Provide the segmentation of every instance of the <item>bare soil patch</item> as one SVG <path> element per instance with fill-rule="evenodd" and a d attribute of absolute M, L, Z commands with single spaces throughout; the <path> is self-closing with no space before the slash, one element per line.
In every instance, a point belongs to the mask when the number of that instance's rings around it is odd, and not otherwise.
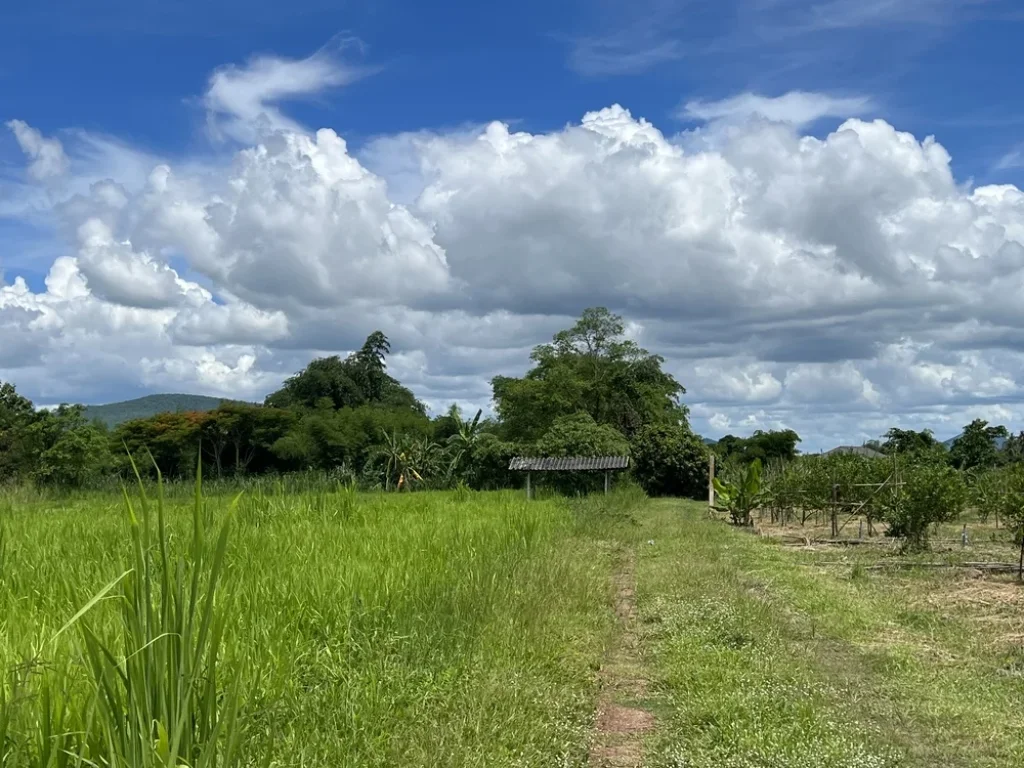
<path fill-rule="evenodd" d="M 643 736 L 655 727 L 655 717 L 638 703 L 647 692 L 647 680 L 643 673 L 639 650 L 639 641 L 636 624 L 634 552 L 626 551 L 613 579 L 618 630 L 599 673 L 601 685 L 589 759 L 590 768 L 638 768 L 643 765 Z"/>

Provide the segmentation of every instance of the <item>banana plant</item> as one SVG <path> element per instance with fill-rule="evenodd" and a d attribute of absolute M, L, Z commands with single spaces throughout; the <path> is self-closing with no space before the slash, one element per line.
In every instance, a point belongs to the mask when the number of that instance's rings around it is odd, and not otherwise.
<path fill-rule="evenodd" d="M 737 525 L 750 525 L 752 521 L 752 513 L 759 505 L 763 497 L 762 480 L 762 465 L 760 459 L 755 459 L 746 469 L 737 482 L 726 482 L 716 477 L 713 481 L 716 494 L 717 508 L 728 512 L 733 523 Z"/>
<path fill-rule="evenodd" d="M 449 464 L 446 475 L 446 485 L 452 484 L 455 478 L 464 474 L 463 462 L 472 456 L 472 451 L 480 434 L 480 422 L 483 410 L 479 408 L 474 418 L 469 421 L 464 421 L 457 409 L 453 406 L 452 414 L 459 432 L 448 437 L 447 444 L 451 452 Z"/>

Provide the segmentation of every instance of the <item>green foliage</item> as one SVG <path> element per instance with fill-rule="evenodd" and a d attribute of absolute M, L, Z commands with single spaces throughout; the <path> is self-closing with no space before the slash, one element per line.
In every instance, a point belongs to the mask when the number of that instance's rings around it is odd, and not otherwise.
<path fill-rule="evenodd" d="M 932 463 L 906 464 L 900 469 L 899 478 L 902 483 L 887 498 L 884 517 L 889 526 L 888 535 L 904 539 L 904 548 L 910 551 L 919 551 L 927 548 L 930 528 L 933 524 L 954 520 L 961 514 L 968 500 L 968 489 L 962 474 L 949 466 Z"/>
<path fill-rule="evenodd" d="M 557 418 L 529 453 L 540 456 L 553 457 L 584 456 L 624 456 L 629 454 L 630 444 L 621 433 L 610 425 L 597 423 L 589 413 L 580 412 L 575 414 Z M 577 472 L 545 472 L 536 478 L 538 486 L 545 485 L 569 495 L 590 492 L 603 486 L 603 475 Z"/>
<path fill-rule="evenodd" d="M 1010 437 L 1005 426 L 989 426 L 987 421 L 978 418 L 964 428 L 963 432 L 954 442 L 949 453 L 949 459 L 953 466 L 962 470 L 985 469 L 998 465 L 1000 457 L 996 439 Z"/>
<path fill-rule="evenodd" d="M 30 429 L 41 450 L 32 475 L 38 484 L 67 488 L 80 488 L 108 472 L 112 463 L 108 435 L 101 424 L 88 422 L 85 418 L 82 407 L 61 405 L 57 410 L 42 413 Z"/>
<path fill-rule="evenodd" d="M 586 310 L 577 323 L 534 350 L 534 367 L 521 379 L 494 379 L 500 421 L 489 421 L 479 412 L 465 420 L 457 407 L 430 422 L 416 397 L 386 372 L 389 339 L 378 330 L 369 336 L 361 348 L 344 359 L 334 356 L 312 360 L 260 406 L 184 396 L 152 396 L 99 411 L 64 408 L 52 414 L 39 413 L 8 384 L 0 390 L 0 481 L 26 481 L 63 488 L 81 487 L 131 475 L 124 454 L 151 455 L 155 469 L 168 479 L 188 479 L 200 460 L 215 479 L 271 472 L 328 472 L 361 479 L 366 485 L 387 488 L 449 487 L 461 482 L 476 488 L 508 487 L 520 482 L 507 471 L 508 460 L 517 453 L 563 456 L 629 453 L 628 438 L 647 426 L 685 424 L 686 410 L 677 401 L 683 387 L 660 368 L 663 361 L 626 338 L 623 320 L 602 308 Z M 112 437 L 83 417 L 91 413 L 118 422 Z M 564 485 L 567 491 L 578 492 L 598 483 L 583 479 Z"/>
<path fill-rule="evenodd" d="M 411 391 L 402 386 L 386 372 L 385 358 L 390 349 L 387 337 L 378 330 L 369 336 L 361 349 L 343 360 L 337 356 L 315 359 L 304 369 L 286 380 L 282 389 L 266 397 L 265 405 L 281 408 L 320 408 L 325 401 L 334 409 L 352 408 L 369 404 L 378 404 L 398 408 L 408 408 L 424 416 L 425 409 Z"/>
<path fill-rule="evenodd" d="M 662 370 L 663 358 L 648 352 L 626 337 L 623 319 L 599 306 L 586 310 L 574 326 L 555 335 L 552 343 L 535 347 L 531 357 L 535 365 L 523 378 L 495 377 L 492 382 L 496 406 L 506 438 L 522 442 L 532 442 L 541 438 L 557 419 L 583 412 L 589 414 L 596 423 L 609 425 L 628 437 L 649 423 L 676 423 L 687 415 L 678 398 L 685 390 L 673 377 Z"/>
<path fill-rule="evenodd" d="M 760 504 L 762 496 L 762 465 L 760 459 L 754 459 L 750 464 L 746 466 L 738 479 L 734 482 L 723 481 L 719 476 L 713 479 L 716 495 L 716 505 L 728 512 L 733 523 L 737 525 L 752 525 L 752 513 Z"/>
<path fill-rule="evenodd" d="M 384 432 L 382 444 L 375 449 L 367 465 L 367 473 L 380 481 L 384 490 L 412 490 L 416 487 L 445 486 L 449 479 L 445 472 L 447 463 L 442 447 L 425 436 L 418 439 L 410 435 Z"/>
<path fill-rule="evenodd" d="M 355 408 L 343 408 L 336 411 L 327 406 L 297 413 L 295 424 L 272 444 L 272 453 L 286 468 L 295 470 L 326 469 L 343 465 L 361 469 L 382 441 L 382 434 L 402 434 L 415 437 L 426 436 L 430 430 L 430 423 L 426 417 L 410 408 L 396 408 L 377 405 L 366 405 Z"/>
<path fill-rule="evenodd" d="M 496 434 L 484 432 L 478 438 L 473 446 L 466 475 L 467 481 L 473 488 L 487 490 L 515 487 L 522 481 L 508 469 L 511 459 L 517 454 L 521 452 L 516 444 L 500 439 Z"/>
<path fill-rule="evenodd" d="M 463 420 L 461 413 L 457 407 L 453 405 L 449 415 L 452 419 L 454 432 L 448 436 L 446 443 L 449 451 L 448 484 L 455 482 L 464 482 L 470 476 L 475 447 L 482 433 L 481 410 L 479 409 L 472 420 L 468 421 Z"/>
<path fill-rule="evenodd" d="M 556 457 L 577 456 L 620 456 L 629 454 L 629 442 L 611 425 L 597 423 L 589 413 L 581 412 L 557 418 L 536 444 L 537 455 Z"/>
<path fill-rule="evenodd" d="M 227 628 L 235 613 L 219 592 L 224 573 L 231 516 L 226 516 L 214 538 L 207 536 L 200 475 L 197 471 L 190 547 L 175 557 L 160 485 L 154 510 L 139 478 L 141 497 L 138 506 L 124 493 L 128 522 L 128 567 L 97 592 L 35 652 L 52 653 L 65 636 L 77 632 L 81 638 L 70 659 L 47 675 L 44 661 L 36 657 L 22 671 L 38 665 L 41 680 L 15 674 L 9 694 L 0 680 L 0 763 L 13 768 L 54 768 L 100 766 L 111 768 L 231 768 L 240 764 L 241 724 L 237 721 L 242 697 L 239 664 L 224 662 Z M 103 604 L 115 606 L 115 614 L 102 611 Z"/>
<path fill-rule="evenodd" d="M 0 384 L 0 482 L 7 482 L 22 476 L 31 469 L 36 451 L 29 429 L 41 417 L 35 410 L 31 401 L 18 394 L 14 385 L 6 382 Z"/>
<path fill-rule="evenodd" d="M 178 478 L 191 476 L 198 459 L 198 454 L 204 427 L 211 419 L 206 412 L 185 412 L 181 413 L 164 413 L 150 418 L 128 421 L 118 426 L 114 433 L 114 442 L 130 455 L 151 455 L 155 467 L 166 476 Z M 131 468 L 122 460 L 120 469 L 123 477 L 131 474 Z"/>
<path fill-rule="evenodd" d="M 695 498 L 706 494 L 709 460 L 709 450 L 702 440 L 685 425 L 654 424 L 646 426 L 635 435 L 631 444 L 632 474 L 648 494 L 655 496 L 681 496 Z"/>
<path fill-rule="evenodd" d="M 1008 468 L 1003 474 L 1002 492 L 996 500 L 997 511 L 1013 533 L 1016 542 L 1020 548 L 1020 569 L 1018 573 L 1018 578 L 1024 581 L 1024 464 L 1018 463 Z"/>
<path fill-rule="evenodd" d="M 104 755 L 103 764 L 128 768 L 184 765 L 228 768 L 239 763 L 238 750 L 241 733 L 236 722 L 240 701 L 237 675 L 223 668 L 223 640 L 231 613 L 231 605 L 218 598 L 232 516 L 226 516 L 214 538 L 208 538 L 201 494 L 201 463 L 197 467 L 191 547 L 175 562 L 170 553 L 162 495 L 157 497 L 155 542 L 150 504 L 142 487 L 140 515 L 126 495 L 134 557 L 131 569 L 120 582 L 121 623 L 118 641 L 111 643 L 83 617 L 80 623 L 88 663 L 97 691 L 101 692 L 96 723 L 98 740 L 112 754 Z"/>
<path fill-rule="evenodd" d="M 931 430 L 917 431 L 892 427 L 885 435 L 885 440 L 879 447 L 883 453 L 904 455 L 930 453 L 937 451 L 945 452 L 944 447 L 935 438 Z"/>
<path fill-rule="evenodd" d="M 796 447 L 801 439 L 794 430 L 756 430 L 749 438 L 741 438 L 728 434 L 715 443 L 714 451 L 722 460 L 743 463 L 749 463 L 757 459 L 764 464 L 774 461 L 786 461 L 794 459 L 798 453 Z"/>

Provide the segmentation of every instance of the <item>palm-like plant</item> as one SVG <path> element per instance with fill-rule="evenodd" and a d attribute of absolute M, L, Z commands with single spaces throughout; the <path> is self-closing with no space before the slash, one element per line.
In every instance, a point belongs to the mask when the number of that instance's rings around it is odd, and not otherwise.
<path fill-rule="evenodd" d="M 762 465 L 760 459 L 755 459 L 745 470 L 739 479 L 735 482 L 724 482 L 716 477 L 713 481 L 720 508 L 725 509 L 729 513 L 733 523 L 737 525 L 747 525 L 751 524 L 753 510 L 757 508 L 762 499 Z"/>
<path fill-rule="evenodd" d="M 449 437 L 447 444 L 452 453 L 447 474 L 449 482 L 463 469 L 464 460 L 470 455 L 481 433 L 481 427 L 480 423 L 483 409 L 479 409 L 472 420 L 468 421 L 463 420 L 458 409 L 453 407 L 451 415 L 455 421 L 458 431 Z"/>
<path fill-rule="evenodd" d="M 416 483 L 425 485 L 428 478 L 437 474 L 440 462 L 441 447 L 425 437 L 418 440 L 406 434 L 400 435 L 396 432 L 389 433 L 383 431 L 384 440 L 376 455 L 383 459 L 384 469 L 385 490 L 389 490 L 394 486 L 397 490 L 410 489 Z"/>

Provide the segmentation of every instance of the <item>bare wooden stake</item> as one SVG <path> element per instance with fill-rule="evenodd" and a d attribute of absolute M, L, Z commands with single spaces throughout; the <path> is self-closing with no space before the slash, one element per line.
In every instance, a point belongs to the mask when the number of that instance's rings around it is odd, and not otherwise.
<path fill-rule="evenodd" d="M 835 484 L 832 489 L 831 525 L 831 535 L 835 539 L 838 535 L 837 510 L 839 485 Z"/>
<path fill-rule="evenodd" d="M 709 477 L 708 484 L 709 504 L 709 508 L 713 509 L 715 505 L 715 494 L 714 481 L 713 483 L 715 472 L 715 454 L 710 452 L 709 459 Z"/>

